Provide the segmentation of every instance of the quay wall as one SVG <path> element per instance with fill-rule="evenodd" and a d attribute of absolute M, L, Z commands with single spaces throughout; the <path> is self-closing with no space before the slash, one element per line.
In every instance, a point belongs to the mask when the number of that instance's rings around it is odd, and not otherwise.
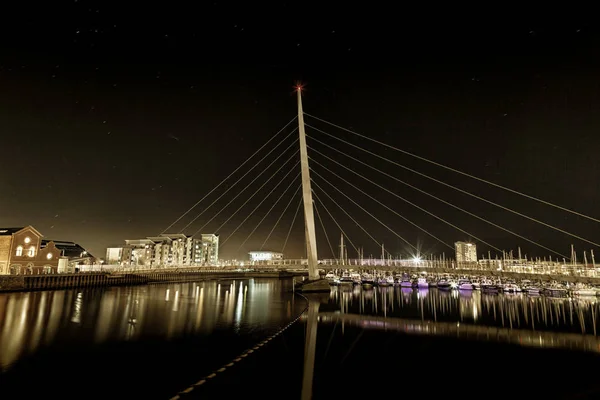
<path fill-rule="evenodd" d="M 117 273 L 86 273 L 64 274 L 30 275 L 0 275 L 0 292 L 29 291 L 113 286 L 122 286 L 205 280 L 224 279 L 267 278 L 283 278 L 306 275 L 306 273 L 298 272 L 276 271 L 254 272 L 220 271 L 168 271 L 164 272 Z"/>

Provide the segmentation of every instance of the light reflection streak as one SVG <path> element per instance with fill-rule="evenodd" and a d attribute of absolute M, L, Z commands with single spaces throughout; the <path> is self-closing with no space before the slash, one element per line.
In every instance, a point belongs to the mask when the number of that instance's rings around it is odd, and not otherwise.
<path fill-rule="evenodd" d="M 81 324 L 81 311 L 83 299 L 82 298 L 83 294 L 80 292 L 78 293 L 77 294 L 76 299 L 74 303 L 73 311 L 73 315 L 71 319 L 71 322 L 79 324 L 80 322 Z"/>
<path fill-rule="evenodd" d="M 322 324 L 333 324 L 341 322 L 364 329 L 396 330 L 405 333 L 410 334 L 453 337 L 468 340 L 496 341 L 532 347 L 547 348 L 559 348 L 600 353 L 600 339 L 596 336 L 571 333 L 544 331 L 537 331 L 494 327 L 447 322 L 421 321 L 417 320 L 353 314 L 329 313 L 321 313 L 318 320 Z"/>
<path fill-rule="evenodd" d="M 255 279 L 222 283 L 216 281 L 129 287 L 120 287 L 71 291 L 50 291 L 0 294 L 0 371 L 4 370 L 27 354 L 31 354 L 41 347 L 62 343 L 70 345 L 76 342 L 98 344 L 109 341 L 143 340 L 148 337 L 175 338 L 184 334 L 210 334 L 217 329 L 248 329 L 252 330 L 277 329 L 290 312 L 288 298 L 292 296 L 283 289 L 284 281 Z"/>

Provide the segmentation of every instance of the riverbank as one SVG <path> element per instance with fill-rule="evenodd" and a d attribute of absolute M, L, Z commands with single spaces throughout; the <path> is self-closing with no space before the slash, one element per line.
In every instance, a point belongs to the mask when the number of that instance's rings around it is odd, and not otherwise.
<path fill-rule="evenodd" d="M 131 273 L 87 273 L 44 275 L 0 275 L 0 292 L 11 292 L 82 288 L 117 286 L 124 286 L 195 281 L 200 280 L 266 278 L 283 279 L 298 276 L 306 276 L 308 273 L 281 271 L 255 271 L 249 272 L 233 271 L 198 270 L 194 271 L 174 271 Z"/>

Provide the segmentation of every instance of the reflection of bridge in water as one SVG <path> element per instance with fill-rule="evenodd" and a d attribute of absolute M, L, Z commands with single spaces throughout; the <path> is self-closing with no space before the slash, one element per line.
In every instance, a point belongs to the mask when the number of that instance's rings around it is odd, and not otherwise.
<path fill-rule="evenodd" d="M 493 342 L 527 347 L 600 353 L 600 339 L 596 335 L 596 319 L 598 304 L 597 298 L 554 298 L 539 296 L 533 297 L 520 294 L 514 295 L 487 295 L 477 291 L 462 292 L 389 287 L 364 290 L 359 286 L 351 288 L 333 287 L 329 295 L 309 295 L 309 311 L 300 318 L 307 323 L 303 389 L 303 399 L 309 399 L 311 394 L 318 326 L 329 325 L 349 327 L 367 330 L 380 330 L 418 336 L 437 336 L 475 342 Z"/>
<path fill-rule="evenodd" d="M 413 319 L 391 318 L 370 315 L 346 314 L 332 312 L 319 313 L 319 323 L 343 323 L 366 329 L 394 330 L 408 334 L 454 337 L 458 339 L 488 341 L 543 348 L 558 348 L 582 351 L 587 351 L 600 353 L 600 340 L 597 336 L 555 332 L 551 331 L 534 331 L 523 329 L 500 328 L 455 322 L 422 321 Z"/>

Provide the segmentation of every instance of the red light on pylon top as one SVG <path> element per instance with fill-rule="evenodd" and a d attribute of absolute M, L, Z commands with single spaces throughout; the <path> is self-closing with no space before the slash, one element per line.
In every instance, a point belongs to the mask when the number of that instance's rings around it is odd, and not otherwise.
<path fill-rule="evenodd" d="M 304 85 L 300 83 L 297 83 L 295 86 L 295 90 L 300 92 L 303 91 L 304 87 Z"/>

